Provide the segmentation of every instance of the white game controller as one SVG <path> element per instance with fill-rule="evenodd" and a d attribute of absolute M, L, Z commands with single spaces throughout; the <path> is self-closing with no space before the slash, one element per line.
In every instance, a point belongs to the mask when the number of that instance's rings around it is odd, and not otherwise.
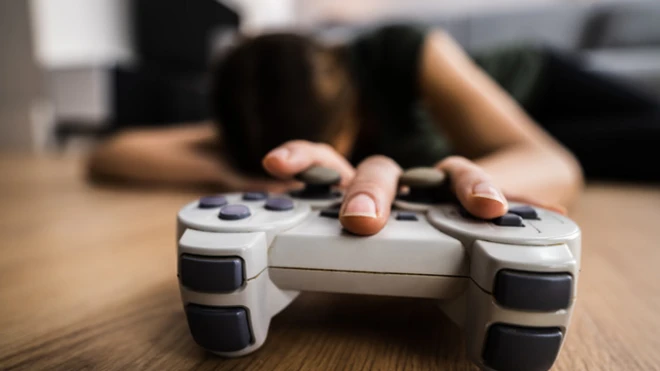
<path fill-rule="evenodd" d="M 220 355 L 234 357 L 248 354 L 260 348 L 266 340 L 270 320 L 294 300 L 300 291 L 382 295 L 437 299 L 441 310 L 464 329 L 468 357 L 480 367 L 495 370 L 548 370 L 554 362 L 565 338 L 575 301 L 580 261 L 580 230 L 574 222 L 556 213 L 523 205 L 511 205 L 509 214 L 494 220 L 478 220 L 467 214 L 456 204 L 428 204 L 429 190 L 438 184 L 428 176 L 432 170 L 415 170 L 401 177 L 411 191 L 395 203 L 390 219 L 382 231 L 370 237 L 355 236 L 343 230 L 338 219 L 338 205 L 341 195 L 329 191 L 339 178 L 320 172 L 321 176 L 303 178 L 309 183 L 305 190 L 291 195 L 268 195 L 264 193 L 227 194 L 202 198 L 183 207 L 178 215 L 178 272 L 181 294 L 190 330 L 194 339 L 200 346 Z"/>

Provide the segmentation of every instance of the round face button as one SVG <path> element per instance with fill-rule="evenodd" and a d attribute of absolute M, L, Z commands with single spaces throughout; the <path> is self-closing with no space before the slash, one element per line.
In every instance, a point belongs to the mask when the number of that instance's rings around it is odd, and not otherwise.
<path fill-rule="evenodd" d="M 251 215 L 249 208 L 247 206 L 239 204 L 233 204 L 231 205 L 227 205 L 221 208 L 218 217 L 223 220 L 239 220 L 247 218 Z"/>
<path fill-rule="evenodd" d="M 341 178 L 338 172 L 334 170 L 327 168 L 316 166 L 309 168 L 303 172 L 299 173 L 295 176 L 296 179 L 308 185 L 323 185 L 330 186 L 334 185 L 339 184 Z"/>
<path fill-rule="evenodd" d="M 285 211 L 293 209 L 294 204 L 292 200 L 287 198 L 280 197 L 278 198 L 272 198 L 267 200 L 265 206 L 266 210 L 277 211 Z"/>
<path fill-rule="evenodd" d="M 265 192 L 247 192 L 243 193 L 242 199 L 246 201 L 257 201 L 266 199 L 269 195 Z"/>
<path fill-rule="evenodd" d="M 207 196 L 200 198 L 199 202 L 198 207 L 203 209 L 221 207 L 225 205 L 227 205 L 228 202 L 225 196 L 219 195 L 215 195 L 211 196 Z"/>
<path fill-rule="evenodd" d="M 446 177 L 443 171 L 432 168 L 419 167 L 417 168 L 412 168 L 406 171 L 400 176 L 399 181 L 400 185 L 412 187 L 436 187 L 442 185 L 444 182 Z"/>

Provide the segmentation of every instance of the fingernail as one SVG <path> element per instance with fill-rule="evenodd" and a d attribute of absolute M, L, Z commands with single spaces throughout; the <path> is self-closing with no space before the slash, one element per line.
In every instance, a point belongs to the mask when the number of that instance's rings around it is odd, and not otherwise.
<path fill-rule="evenodd" d="M 506 205 L 506 201 L 502 194 L 499 192 L 500 191 L 488 182 L 482 182 L 474 186 L 472 195 L 475 197 L 486 198 L 494 200 Z"/>
<path fill-rule="evenodd" d="M 365 194 L 360 193 L 352 197 L 348 202 L 346 206 L 342 215 L 345 216 L 357 216 L 373 218 L 377 218 L 376 209 L 376 205 L 374 200 L 369 196 Z"/>
<path fill-rule="evenodd" d="M 266 157 L 273 158 L 277 158 L 283 161 L 287 160 L 291 154 L 288 148 L 277 148 L 269 153 Z"/>

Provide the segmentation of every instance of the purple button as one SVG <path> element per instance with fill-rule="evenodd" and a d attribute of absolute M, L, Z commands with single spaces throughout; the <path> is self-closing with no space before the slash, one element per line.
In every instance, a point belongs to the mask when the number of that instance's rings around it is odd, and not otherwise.
<path fill-rule="evenodd" d="M 227 205 L 221 208 L 218 217 L 223 220 L 238 220 L 248 218 L 251 214 L 249 209 L 247 206 L 239 204 L 233 204 L 231 205 Z"/>
<path fill-rule="evenodd" d="M 214 195 L 212 196 L 207 196 L 200 198 L 199 202 L 198 207 L 203 209 L 220 207 L 226 205 L 228 202 L 225 196 L 219 195 Z"/>
<path fill-rule="evenodd" d="M 285 211 L 293 209 L 293 200 L 286 198 L 281 197 L 277 198 L 272 198 L 267 200 L 265 206 L 266 210 L 277 211 Z"/>
<path fill-rule="evenodd" d="M 243 194 L 242 199 L 246 201 L 257 201 L 266 199 L 268 197 L 268 193 L 264 192 L 246 192 L 244 193 Z"/>

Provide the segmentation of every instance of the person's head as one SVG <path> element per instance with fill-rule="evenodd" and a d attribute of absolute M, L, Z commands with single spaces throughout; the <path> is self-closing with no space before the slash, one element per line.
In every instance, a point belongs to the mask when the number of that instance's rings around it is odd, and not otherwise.
<path fill-rule="evenodd" d="M 215 121 L 219 124 L 226 156 L 241 170 L 253 173 L 261 173 L 261 160 L 268 151 L 289 140 L 300 139 L 333 144 L 350 126 L 349 118 L 354 95 L 351 87 L 347 57 L 344 49 L 327 47 L 308 37 L 286 33 L 264 35 L 242 41 L 215 64 L 211 92 L 211 106 Z"/>

